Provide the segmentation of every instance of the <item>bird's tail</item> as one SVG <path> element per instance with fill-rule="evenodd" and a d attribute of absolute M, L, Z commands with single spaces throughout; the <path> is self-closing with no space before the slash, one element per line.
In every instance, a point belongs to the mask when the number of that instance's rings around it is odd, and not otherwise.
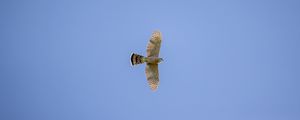
<path fill-rule="evenodd" d="M 134 65 L 141 64 L 145 62 L 144 60 L 144 56 L 133 53 L 132 52 L 131 59 L 131 64 Z"/>

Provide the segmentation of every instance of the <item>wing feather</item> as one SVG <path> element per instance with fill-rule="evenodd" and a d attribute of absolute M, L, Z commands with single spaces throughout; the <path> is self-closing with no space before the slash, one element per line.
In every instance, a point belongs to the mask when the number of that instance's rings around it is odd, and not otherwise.
<path fill-rule="evenodd" d="M 158 57 L 159 55 L 161 43 L 161 38 L 162 40 L 161 33 L 158 31 L 154 31 L 152 35 L 150 40 L 149 41 L 148 45 L 147 46 L 147 57 Z"/>
<path fill-rule="evenodd" d="M 156 64 L 147 64 L 146 67 L 145 72 L 146 70 L 146 75 L 148 83 L 151 89 L 154 91 L 158 88 L 159 80 L 159 76 L 158 65 Z"/>

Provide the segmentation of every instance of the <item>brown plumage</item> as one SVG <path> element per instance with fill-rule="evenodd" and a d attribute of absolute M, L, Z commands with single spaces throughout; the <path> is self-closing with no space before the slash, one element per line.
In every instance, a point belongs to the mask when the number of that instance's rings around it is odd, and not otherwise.
<path fill-rule="evenodd" d="M 141 64 L 145 62 L 146 62 L 146 67 L 145 71 L 147 80 L 151 90 L 155 91 L 158 87 L 159 81 L 158 62 L 159 64 L 162 60 L 162 58 L 159 58 L 159 54 L 160 50 L 161 42 L 162 39 L 161 34 L 159 31 L 154 31 L 151 37 L 147 46 L 147 57 L 142 57 L 144 56 L 133 53 L 131 56 L 131 63 L 132 65 Z"/>

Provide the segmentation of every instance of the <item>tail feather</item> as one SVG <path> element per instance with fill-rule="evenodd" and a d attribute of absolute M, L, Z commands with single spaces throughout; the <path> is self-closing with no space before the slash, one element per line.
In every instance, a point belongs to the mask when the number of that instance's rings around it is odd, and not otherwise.
<path fill-rule="evenodd" d="M 144 56 L 133 53 L 132 52 L 131 59 L 131 64 L 134 65 L 140 64 L 144 63 L 144 59 L 143 61 Z"/>

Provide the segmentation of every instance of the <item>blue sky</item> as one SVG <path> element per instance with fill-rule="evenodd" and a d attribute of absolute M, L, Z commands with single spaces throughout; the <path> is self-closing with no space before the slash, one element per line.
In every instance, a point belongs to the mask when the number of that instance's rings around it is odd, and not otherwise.
<path fill-rule="evenodd" d="M 186 119 L 195 120 L 298 120 L 300 116 L 300 53 L 300 2 L 296 0 L 253 0 L 249 1 L 235 0 L 224 1 L 214 0 L 177 1 L 155 0 L 147 1 L 135 0 L 123 1 L 109 0 L 105 1 L 89 0 L 76 1 L 66 0 L 37 0 L 19 1 L 0 1 L 0 92 L 1 96 L 0 105 L 0 119 L 11 120 L 126 120 L 143 120 L 164 119 L 181 120 Z M 145 64 L 134 67 L 130 65 L 130 54 L 133 52 L 145 55 L 145 49 L 151 34 L 155 30 L 161 30 L 163 37 L 160 56 L 164 58 L 164 62 L 159 65 L 160 75 L 160 86 L 156 92 L 152 92 L 148 86 L 144 72 Z"/>

